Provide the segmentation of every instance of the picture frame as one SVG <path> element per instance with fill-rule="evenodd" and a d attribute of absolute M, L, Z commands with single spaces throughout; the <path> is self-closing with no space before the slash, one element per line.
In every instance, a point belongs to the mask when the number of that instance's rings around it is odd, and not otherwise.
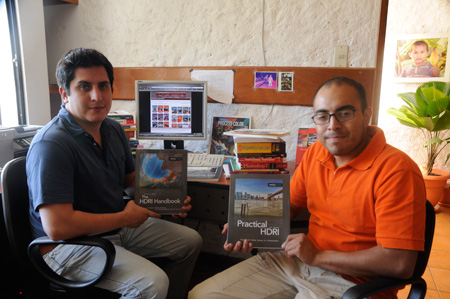
<path fill-rule="evenodd" d="M 412 83 L 419 83 L 433 81 L 449 81 L 450 76 L 450 72 L 447 60 L 447 51 L 449 47 L 450 33 L 429 33 L 427 34 L 420 34 L 402 35 L 396 36 L 392 44 L 391 56 L 392 62 L 392 68 L 395 82 Z"/>

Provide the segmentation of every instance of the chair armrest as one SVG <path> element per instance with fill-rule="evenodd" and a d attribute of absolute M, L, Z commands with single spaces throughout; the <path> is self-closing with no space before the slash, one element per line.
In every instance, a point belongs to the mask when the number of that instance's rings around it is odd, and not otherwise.
<path fill-rule="evenodd" d="M 114 246 L 108 239 L 92 236 L 94 237 L 80 237 L 66 240 L 54 241 L 49 238 L 42 238 L 36 239 L 29 244 L 28 249 L 28 254 L 33 265 L 46 279 L 55 284 L 64 288 L 82 288 L 93 285 L 102 279 L 108 274 L 112 267 L 115 259 L 116 251 Z M 39 249 L 39 245 L 44 245 L 47 244 L 67 244 L 78 245 L 95 246 L 100 248 L 106 253 L 106 259 L 104 268 L 98 277 L 88 281 L 71 281 L 55 273 L 47 264 L 44 260 Z"/>
<path fill-rule="evenodd" d="M 421 284 L 425 283 L 423 279 L 419 277 L 413 277 L 409 279 L 402 279 L 387 277 L 378 277 L 371 280 L 354 286 L 350 288 L 343 294 L 342 299 L 362 299 L 381 292 L 408 285 L 417 283 Z"/>

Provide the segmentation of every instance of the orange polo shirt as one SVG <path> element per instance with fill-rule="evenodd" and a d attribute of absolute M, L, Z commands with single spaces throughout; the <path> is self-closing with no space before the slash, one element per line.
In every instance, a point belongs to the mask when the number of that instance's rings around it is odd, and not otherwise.
<path fill-rule="evenodd" d="M 334 162 L 334 156 L 329 153 L 319 141 L 313 144 L 306 152 L 291 181 L 290 200 L 293 205 L 300 207 L 307 207 L 311 214 L 308 237 L 319 250 L 354 251 L 371 248 L 378 245 L 387 248 L 414 250 L 422 251 L 424 247 L 425 221 L 425 204 L 426 192 L 422 174 L 414 161 L 403 152 L 387 144 L 382 130 L 374 126 L 369 126 L 368 133 L 372 138 L 369 144 L 360 155 L 347 164 L 336 169 Z M 369 279 L 342 275 L 347 279 L 358 283 Z M 372 296 L 372 298 L 388 298 L 383 296 Z"/>

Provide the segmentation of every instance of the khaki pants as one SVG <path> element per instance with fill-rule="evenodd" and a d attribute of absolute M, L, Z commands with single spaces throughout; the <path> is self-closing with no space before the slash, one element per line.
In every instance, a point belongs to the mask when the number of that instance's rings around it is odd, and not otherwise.
<path fill-rule="evenodd" d="M 299 298 L 318 298 L 323 299 L 340 298 L 344 292 L 355 284 L 343 278 L 339 275 L 333 272 L 314 267 L 309 266 L 303 263 L 297 258 L 289 258 L 285 256 L 284 252 L 264 252 L 248 259 L 212 277 L 201 283 L 192 289 L 189 294 L 189 299 L 226 298 Z"/>

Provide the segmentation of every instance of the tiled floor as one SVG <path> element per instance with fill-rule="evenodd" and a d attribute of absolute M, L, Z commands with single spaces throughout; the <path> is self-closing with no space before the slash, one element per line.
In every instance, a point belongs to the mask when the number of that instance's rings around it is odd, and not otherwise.
<path fill-rule="evenodd" d="M 429 299 L 450 299 L 450 208 L 441 207 L 441 211 L 436 214 L 436 221 L 435 234 L 433 242 L 432 249 L 427 269 L 424 274 L 424 279 L 426 280 L 428 288 L 426 298 Z M 408 287 L 398 293 L 398 298 L 401 299 L 407 298 L 409 287 Z"/>

